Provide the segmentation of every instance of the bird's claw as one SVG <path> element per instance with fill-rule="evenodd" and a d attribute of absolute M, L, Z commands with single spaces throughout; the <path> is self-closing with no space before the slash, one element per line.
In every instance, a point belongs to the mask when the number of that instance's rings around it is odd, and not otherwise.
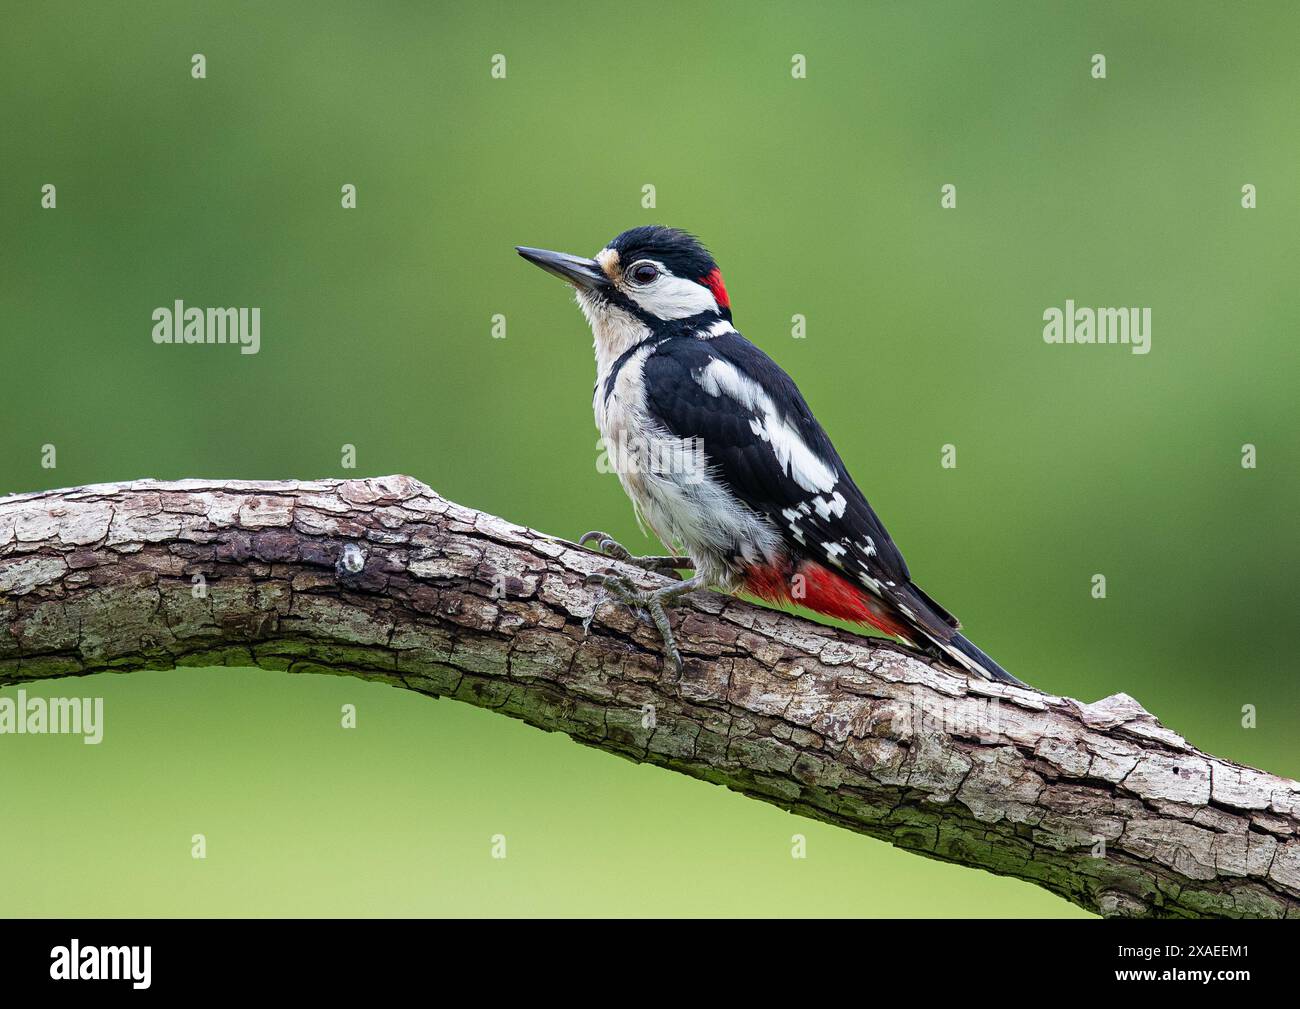
<path fill-rule="evenodd" d="M 622 562 L 677 580 L 683 580 L 677 569 L 684 566 L 689 566 L 689 562 L 682 558 L 663 556 L 637 556 L 633 554 L 607 533 L 599 530 L 594 530 L 583 534 L 578 540 L 578 546 L 585 546 L 592 541 L 596 542 L 596 552 Z"/>
<path fill-rule="evenodd" d="M 664 602 L 670 602 L 691 589 L 700 586 L 698 580 L 692 579 L 690 583 L 666 586 L 653 590 L 639 589 L 623 575 L 611 573 L 588 575 L 584 581 L 588 584 L 599 584 L 607 594 L 632 609 L 639 619 L 648 619 L 659 632 L 663 643 L 666 665 L 679 674 L 683 667 L 683 660 L 668 618 Z M 594 615 L 583 622 L 585 634 Z"/>
<path fill-rule="evenodd" d="M 585 546 L 591 541 L 597 541 L 597 552 L 621 561 L 630 562 L 635 560 L 632 554 L 607 533 L 598 530 L 594 530 L 583 534 L 578 541 L 579 546 Z"/>
<path fill-rule="evenodd" d="M 624 576 L 613 572 L 588 574 L 584 579 L 584 584 L 599 586 L 603 591 L 597 605 L 611 597 L 629 607 L 637 618 L 644 622 L 652 623 L 651 617 L 640 601 L 650 594 L 639 589 Z M 584 620 L 584 634 L 589 630 L 590 623 L 595 615 L 595 608 L 592 615 Z"/>

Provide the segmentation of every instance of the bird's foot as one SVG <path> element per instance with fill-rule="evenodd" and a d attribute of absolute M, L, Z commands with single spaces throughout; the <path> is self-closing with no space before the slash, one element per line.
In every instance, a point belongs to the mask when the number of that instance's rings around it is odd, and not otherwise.
<path fill-rule="evenodd" d="M 585 546 L 590 542 L 596 542 L 596 551 L 613 559 L 670 577 L 680 579 L 679 569 L 692 567 L 690 558 L 671 556 L 638 556 L 634 555 L 605 532 L 595 530 L 585 533 L 578 541 L 579 546 Z"/>
<path fill-rule="evenodd" d="M 683 662 L 667 614 L 667 607 L 673 604 L 683 595 L 705 587 L 704 579 L 700 576 L 651 590 L 639 589 L 623 575 L 612 573 L 590 575 L 586 580 L 588 584 L 600 584 L 609 595 L 628 606 L 637 614 L 648 616 L 659 632 L 663 642 L 666 663 L 676 672 L 681 672 Z"/>

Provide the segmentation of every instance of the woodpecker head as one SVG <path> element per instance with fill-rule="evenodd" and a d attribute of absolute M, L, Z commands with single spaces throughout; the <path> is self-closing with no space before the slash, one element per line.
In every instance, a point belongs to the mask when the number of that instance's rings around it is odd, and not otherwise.
<path fill-rule="evenodd" d="M 578 303 L 592 326 L 598 353 L 618 353 L 653 335 L 707 329 L 720 320 L 731 320 L 729 299 L 719 270 L 711 255 L 694 236 L 676 229 L 655 225 L 629 229 L 616 237 L 592 259 L 527 247 L 516 247 L 522 257 L 575 286 Z"/>

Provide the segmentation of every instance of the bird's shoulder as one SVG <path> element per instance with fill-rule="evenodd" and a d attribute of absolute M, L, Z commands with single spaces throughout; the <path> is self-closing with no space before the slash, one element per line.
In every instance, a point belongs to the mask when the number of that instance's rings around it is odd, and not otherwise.
<path fill-rule="evenodd" d="M 644 359 L 643 370 L 646 381 L 659 383 L 662 393 L 675 388 L 693 395 L 695 390 L 681 385 L 687 378 L 703 392 L 716 397 L 720 392 L 750 408 L 758 397 L 765 397 L 768 405 L 798 429 L 811 446 L 833 455 L 834 449 L 794 381 L 769 355 L 733 328 L 708 335 L 680 335 L 658 340 Z"/>

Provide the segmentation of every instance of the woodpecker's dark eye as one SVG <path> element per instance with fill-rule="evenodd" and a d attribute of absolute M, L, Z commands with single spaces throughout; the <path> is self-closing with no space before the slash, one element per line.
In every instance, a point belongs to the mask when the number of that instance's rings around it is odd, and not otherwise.
<path fill-rule="evenodd" d="M 658 269 L 653 265 L 649 263 L 640 263 L 634 265 L 630 271 L 631 278 L 635 283 L 643 285 L 651 283 L 658 277 L 659 273 Z"/>

